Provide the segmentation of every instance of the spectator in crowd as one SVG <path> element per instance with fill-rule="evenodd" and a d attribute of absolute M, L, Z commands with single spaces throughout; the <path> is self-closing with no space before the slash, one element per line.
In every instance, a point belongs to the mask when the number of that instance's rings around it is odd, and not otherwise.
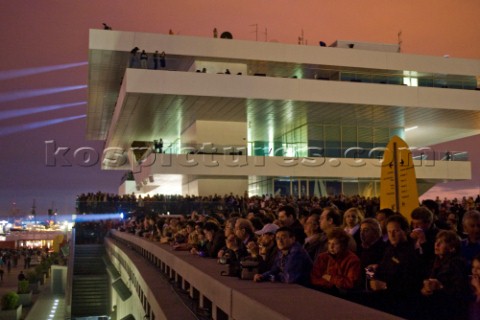
<path fill-rule="evenodd" d="M 463 224 L 463 229 L 467 236 L 461 243 L 461 255 L 466 259 L 468 268 L 471 268 L 472 263 L 473 259 L 476 255 L 480 254 L 480 212 L 476 210 L 470 210 L 465 213 L 462 220 Z"/>
<path fill-rule="evenodd" d="M 409 223 L 402 215 L 393 215 L 387 219 L 386 225 L 389 241 L 389 245 L 386 250 L 383 258 L 379 265 L 370 267 L 375 271 L 374 277 L 370 282 L 370 287 L 376 294 L 372 295 L 370 302 L 377 308 L 403 317 L 410 318 L 414 317 L 419 294 L 422 283 L 425 273 L 425 267 L 422 263 L 408 235 L 409 229 Z"/>
<path fill-rule="evenodd" d="M 384 242 L 388 242 L 388 234 L 386 230 L 386 220 L 391 216 L 395 214 L 396 213 L 392 210 L 388 208 L 383 208 L 385 209 L 381 209 L 376 213 L 375 218 L 380 224 L 382 232 L 382 238 Z"/>
<path fill-rule="evenodd" d="M 288 227 L 282 227 L 277 230 L 275 237 L 278 251 L 273 267 L 268 271 L 262 274 L 255 274 L 253 281 L 258 282 L 269 280 L 272 281 L 279 281 L 285 283 L 296 283 L 305 285 L 308 283 L 312 265 L 312 262 L 308 254 L 302 246 L 296 239 L 295 235 L 292 229 Z"/>
<path fill-rule="evenodd" d="M 237 272 L 240 268 L 240 261 L 244 258 L 248 256 L 248 251 L 239 238 L 232 234 L 230 234 L 226 239 L 225 244 L 226 242 L 226 252 L 225 252 L 223 257 L 227 257 L 231 260 L 230 263 L 235 263 Z"/>
<path fill-rule="evenodd" d="M 386 243 L 382 241 L 382 233 L 381 228 L 379 223 L 376 219 L 372 218 L 367 218 L 362 221 L 360 227 L 360 232 L 361 242 L 359 246 L 357 246 L 357 254 L 360 260 L 362 270 L 366 269 L 371 265 L 378 265 L 382 261 L 385 251 L 386 247 Z M 366 273 L 362 271 L 362 279 L 366 281 Z M 366 284 L 366 290 L 368 287 Z"/>
<path fill-rule="evenodd" d="M 343 216 L 343 225 L 344 229 L 349 235 L 353 237 L 356 243 L 357 247 L 361 244 L 360 233 L 360 224 L 364 217 L 363 212 L 359 208 L 353 207 L 346 210 Z"/>
<path fill-rule="evenodd" d="M 334 228 L 328 232 L 327 236 L 328 240 L 328 248 L 327 252 L 320 253 L 313 265 L 311 276 L 311 283 L 314 287 L 319 288 L 330 293 L 336 294 L 344 292 L 358 287 L 361 279 L 361 271 L 360 260 L 353 252 L 348 249 L 348 245 L 350 240 L 350 235 L 345 231 L 340 228 Z"/>
<path fill-rule="evenodd" d="M 460 238 L 464 238 L 464 236 L 462 232 L 460 232 L 459 227 L 459 219 L 456 213 L 451 212 L 447 214 L 446 222 L 448 226 L 448 230 L 451 230 L 455 232 Z"/>
<path fill-rule="evenodd" d="M 321 242 L 319 250 L 319 253 L 323 252 L 327 250 L 327 243 L 328 239 L 327 239 L 326 235 L 332 228 L 340 227 L 342 223 L 342 219 L 341 215 L 339 211 L 336 207 L 327 207 L 323 209 L 323 210 L 320 216 L 319 222 L 320 228 L 323 232 L 321 238 Z M 349 248 L 351 251 L 356 252 L 356 244 L 353 238 L 350 238 L 349 244 Z"/>
<path fill-rule="evenodd" d="M 422 201 L 422 206 L 427 208 L 432 212 L 433 216 L 433 225 L 437 228 L 441 230 L 448 230 L 449 228 L 445 218 L 447 218 L 440 215 L 440 207 L 438 201 L 436 201 L 431 199 L 427 199 Z"/>
<path fill-rule="evenodd" d="M 244 248 L 246 248 L 248 242 L 252 241 L 256 242 L 256 240 L 252 223 L 248 219 L 242 218 L 238 218 L 235 223 L 234 233 L 236 237 L 240 239 Z"/>
<path fill-rule="evenodd" d="M 208 257 L 215 258 L 218 256 L 218 251 L 226 245 L 225 238 L 223 230 L 220 230 L 219 226 L 213 222 L 206 222 L 203 229 L 205 234 L 206 241 L 206 250 L 203 255 Z"/>
<path fill-rule="evenodd" d="M 188 251 L 192 249 L 196 244 L 198 241 L 198 236 L 196 232 L 195 231 L 195 221 L 193 220 L 188 220 L 185 225 L 185 228 L 183 229 L 182 230 L 186 240 L 185 242 L 181 243 L 178 242 L 174 244 L 173 249 L 179 251 Z"/>
<path fill-rule="evenodd" d="M 472 262 L 472 267 L 471 271 L 472 275 L 471 283 L 475 297 L 476 302 L 480 303 L 480 253 L 479 255 L 475 256 Z"/>
<path fill-rule="evenodd" d="M 436 236 L 440 230 L 433 223 L 434 216 L 432 212 L 426 207 L 422 206 L 414 209 L 411 213 L 411 223 L 413 229 L 410 236 L 415 242 L 415 246 L 426 262 L 427 263 L 434 258 L 434 248 Z"/>
<path fill-rule="evenodd" d="M 316 261 L 315 260 L 317 256 L 320 251 L 324 252 L 324 247 L 325 243 L 321 241 L 321 232 L 319 223 L 320 215 L 316 213 L 312 213 L 306 220 L 304 226 L 304 231 L 307 237 L 306 237 L 304 245 L 305 250 L 307 251 L 312 261 Z"/>
<path fill-rule="evenodd" d="M 278 209 L 278 218 L 282 226 L 289 227 L 294 232 L 296 239 L 299 243 L 303 245 L 305 241 L 306 236 L 304 230 L 304 228 L 300 222 L 297 218 L 295 209 L 292 206 L 288 205 L 287 206 L 283 206 Z"/>
<path fill-rule="evenodd" d="M 460 240 L 454 231 L 442 230 L 437 234 L 434 251 L 436 256 L 429 273 L 429 278 L 424 280 L 421 292 L 425 299 L 425 308 L 422 308 L 427 311 L 423 318 L 435 320 L 465 319 L 467 316 L 468 298 L 470 294 L 470 290 L 468 280 L 468 274 L 465 261 L 459 254 L 460 248 Z"/>
<path fill-rule="evenodd" d="M 469 319 L 480 319 L 480 254 L 473 258 L 471 271 L 472 275 L 471 280 L 471 285 L 473 293 L 473 300 L 471 304 L 470 310 Z"/>
<path fill-rule="evenodd" d="M 254 246 L 252 241 L 248 244 L 248 248 L 253 258 L 260 257 L 259 272 L 263 273 L 269 270 L 273 267 L 276 255 L 278 251 L 275 240 L 275 233 L 279 228 L 276 224 L 271 223 L 265 224 L 263 228 L 255 233 L 258 236 L 257 245 Z"/>
<path fill-rule="evenodd" d="M 224 235 L 226 240 L 230 234 L 236 235 L 235 234 L 235 228 L 236 220 L 239 218 L 237 217 L 232 217 L 225 221 L 224 226 Z M 222 257 L 226 249 L 227 249 L 226 246 L 220 250 L 217 257 L 220 258 Z"/>

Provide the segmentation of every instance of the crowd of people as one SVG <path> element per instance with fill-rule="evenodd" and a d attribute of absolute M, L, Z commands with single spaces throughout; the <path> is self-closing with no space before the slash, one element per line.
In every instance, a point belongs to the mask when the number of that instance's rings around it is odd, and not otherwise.
<path fill-rule="evenodd" d="M 77 196 L 76 203 L 77 214 L 128 212 L 144 212 L 164 214 L 168 213 L 173 214 L 187 214 L 193 211 L 205 213 L 220 211 L 225 212 L 245 212 L 246 208 L 245 197 L 235 196 L 231 195 L 227 196 L 220 196 L 216 195 L 207 197 L 172 195 L 162 195 L 158 194 L 151 196 L 148 195 L 144 196 L 132 194 L 126 195 L 120 195 L 102 192 L 84 193 Z"/>
<path fill-rule="evenodd" d="M 299 284 L 347 299 L 409 319 L 468 319 L 469 313 L 479 312 L 480 298 L 480 197 L 448 200 L 427 200 L 409 214 L 403 215 L 388 209 L 378 209 L 378 199 L 339 196 L 333 197 L 295 199 L 291 197 L 262 196 L 241 198 L 247 211 L 221 210 L 170 217 L 149 213 L 135 215 L 116 226 L 120 230 L 163 243 L 170 243 L 174 250 L 185 250 L 197 255 L 214 259 L 228 267 L 224 273 L 257 282 L 270 281 Z M 211 197 L 222 203 L 230 198 L 240 199 L 231 195 L 223 197 Z"/>
<path fill-rule="evenodd" d="M 23 248 L 18 249 L 0 249 L 0 281 L 2 281 L 5 273 L 11 274 L 12 269 L 16 270 L 20 268 L 24 270 L 28 269 L 39 263 L 44 255 L 49 253 L 41 249 Z"/>
<path fill-rule="evenodd" d="M 152 54 L 150 54 L 152 58 L 149 58 L 149 54 L 144 50 L 140 51 L 139 47 L 134 47 L 130 52 L 131 54 L 129 63 L 129 67 L 131 68 L 154 69 L 154 70 L 165 69 L 166 67 L 166 55 L 164 51 L 160 52 L 157 50 Z"/>

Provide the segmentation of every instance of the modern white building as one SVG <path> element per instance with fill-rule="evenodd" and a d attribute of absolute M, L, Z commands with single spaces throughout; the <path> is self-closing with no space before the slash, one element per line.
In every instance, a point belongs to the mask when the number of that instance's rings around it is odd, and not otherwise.
<path fill-rule="evenodd" d="M 127 181 L 120 187 L 120 193 L 148 193 L 201 195 L 222 194 L 266 194 L 321 195 L 339 193 L 374 196 L 379 194 L 380 169 L 383 150 L 392 136 L 397 135 L 406 141 L 413 154 L 420 194 L 439 182 L 471 179 L 471 159 L 461 150 L 432 150 L 428 146 L 480 133 L 480 61 L 399 53 L 398 46 L 339 40 L 330 46 L 314 46 L 104 30 L 90 30 L 88 92 L 87 139 L 105 141 L 102 169 L 133 170 L 135 182 Z M 165 65 L 155 70 L 154 51 L 166 52 Z M 148 54 L 147 68 L 141 68 L 139 54 L 144 49 Z M 163 140 L 162 153 L 154 151 L 153 140 Z M 130 51 L 135 47 L 140 49 L 135 58 Z"/>

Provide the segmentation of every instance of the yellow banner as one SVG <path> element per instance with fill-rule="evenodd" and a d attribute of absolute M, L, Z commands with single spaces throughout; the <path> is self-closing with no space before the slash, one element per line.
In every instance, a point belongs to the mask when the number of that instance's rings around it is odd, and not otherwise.
<path fill-rule="evenodd" d="M 413 210 L 419 206 L 418 194 L 415 170 L 413 162 L 412 154 L 407 144 L 399 136 L 394 136 L 389 142 L 384 153 L 381 172 L 381 179 L 380 204 L 381 208 L 389 208 L 403 215 L 410 222 L 411 218 L 410 215 Z"/>

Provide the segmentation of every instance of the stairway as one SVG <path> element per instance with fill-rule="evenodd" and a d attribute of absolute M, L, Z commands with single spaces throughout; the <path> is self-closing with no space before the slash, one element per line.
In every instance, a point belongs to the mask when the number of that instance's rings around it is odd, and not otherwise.
<path fill-rule="evenodd" d="M 105 265 L 102 259 L 105 253 L 104 245 L 88 244 L 86 245 L 75 245 L 75 251 L 72 288 L 72 298 L 71 315 L 72 319 L 84 317 L 93 317 L 97 316 L 108 315 L 110 311 L 110 295 L 109 280 Z"/>

